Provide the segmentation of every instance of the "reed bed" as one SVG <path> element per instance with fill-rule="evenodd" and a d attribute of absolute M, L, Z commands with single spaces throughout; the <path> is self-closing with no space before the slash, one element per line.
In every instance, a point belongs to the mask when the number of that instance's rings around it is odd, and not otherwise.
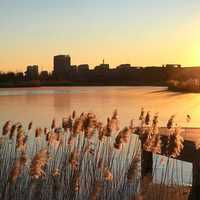
<path fill-rule="evenodd" d="M 133 121 L 130 121 L 130 125 L 121 129 L 119 125 L 119 117 L 116 109 L 108 119 L 106 125 L 99 121 L 94 113 L 82 113 L 79 115 L 74 111 L 69 117 L 63 118 L 60 125 L 54 118 L 48 128 L 35 127 L 31 121 L 25 128 L 21 123 L 14 123 L 8 120 L 3 127 L 0 139 L 0 199 L 43 199 L 57 200 L 61 199 L 78 200 L 114 200 L 122 200 L 165 199 L 174 188 L 181 194 L 187 190 L 174 181 L 176 165 L 173 161 L 173 166 L 169 166 L 170 158 L 176 158 L 181 152 L 183 148 L 183 139 L 180 135 L 180 129 L 174 126 L 174 117 L 170 118 L 167 124 L 168 128 L 172 130 L 172 134 L 169 137 L 167 144 L 164 144 L 166 148 L 167 163 L 165 168 L 162 173 L 160 184 L 153 184 L 150 177 L 141 178 L 141 145 L 144 150 L 159 154 L 162 146 L 158 129 L 158 113 L 151 119 L 150 112 L 145 112 L 143 108 L 139 117 L 140 126 L 136 128 Z M 155 178 L 156 176 L 156 169 L 160 164 L 156 159 L 153 172 Z M 166 191 L 167 184 L 171 189 L 171 191 Z M 151 191 L 155 191 L 157 195 L 152 196 Z M 171 180 L 167 179 L 171 173 Z M 168 170 L 173 167 L 172 172 Z M 163 193 L 165 197 L 161 197 Z"/>

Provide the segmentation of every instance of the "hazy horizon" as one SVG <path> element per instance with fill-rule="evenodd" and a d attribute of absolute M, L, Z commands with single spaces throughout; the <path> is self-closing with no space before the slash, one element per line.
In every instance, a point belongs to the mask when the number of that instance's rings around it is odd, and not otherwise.
<path fill-rule="evenodd" d="M 123 63 L 129 63 L 133 65 L 143 66 L 150 65 L 158 65 L 170 63 L 179 63 L 185 66 L 200 66 L 200 40 L 199 36 L 200 32 L 199 26 L 200 22 L 200 2 L 195 0 L 170 0 L 166 1 L 150 0 L 116 0 L 104 0 L 100 1 L 96 0 L 60 0 L 56 1 L 50 0 L 47 2 L 37 0 L 33 1 L 17 0 L 12 1 L 0 0 L 0 27 L 1 25 L 0 40 L 1 44 L 0 49 L 0 66 L 2 71 L 24 71 L 27 65 L 32 64 L 36 64 L 48 71 L 52 70 L 53 60 L 53 56 L 59 54 L 69 54 L 72 58 L 72 64 L 78 64 L 87 63 L 92 67 L 101 63 L 103 59 L 113 67 Z"/>

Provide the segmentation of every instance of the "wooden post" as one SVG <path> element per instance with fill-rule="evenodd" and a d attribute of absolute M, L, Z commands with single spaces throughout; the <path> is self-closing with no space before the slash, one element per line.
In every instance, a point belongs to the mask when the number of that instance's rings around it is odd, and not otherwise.
<path fill-rule="evenodd" d="M 153 156 L 152 152 L 148 152 L 142 149 L 141 150 L 141 174 L 142 178 L 146 176 L 150 176 L 152 179 L 153 165 Z"/>
<path fill-rule="evenodd" d="M 189 200 L 200 200 L 200 152 L 198 149 L 195 154 L 195 159 L 193 161 L 193 165 L 192 174 L 193 172 L 192 179 L 193 177 L 192 184 L 192 190 L 189 197 Z"/>

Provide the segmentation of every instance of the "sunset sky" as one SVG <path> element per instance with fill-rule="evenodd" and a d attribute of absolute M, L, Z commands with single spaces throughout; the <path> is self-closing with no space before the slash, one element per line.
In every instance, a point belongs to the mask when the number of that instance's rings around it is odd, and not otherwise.
<path fill-rule="evenodd" d="M 103 59 L 112 66 L 115 66 L 122 63 L 129 63 L 133 65 L 159 65 L 169 63 L 180 63 L 185 66 L 189 66 L 200 65 L 200 0 L 0 0 L 0 70 L 7 71 L 24 71 L 27 64 L 38 64 L 43 69 L 52 70 L 53 56 L 57 54 L 70 54 L 72 58 L 72 64 L 88 63 L 92 67 L 100 63 Z"/>

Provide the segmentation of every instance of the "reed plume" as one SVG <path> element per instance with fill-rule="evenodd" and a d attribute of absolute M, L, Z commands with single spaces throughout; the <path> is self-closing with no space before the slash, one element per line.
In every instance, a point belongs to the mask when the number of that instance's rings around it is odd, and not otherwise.
<path fill-rule="evenodd" d="M 74 151 L 70 154 L 69 161 L 69 162 L 73 170 L 77 170 L 79 161 L 79 152 Z"/>
<path fill-rule="evenodd" d="M 56 128 L 56 120 L 54 118 L 52 121 L 51 128 L 52 130 Z"/>
<path fill-rule="evenodd" d="M 31 163 L 30 170 L 30 176 L 34 179 L 38 179 L 42 177 L 43 176 L 45 176 L 44 168 L 47 163 L 49 158 L 49 154 L 47 150 L 48 149 L 43 149 L 41 150 L 37 153 L 36 154 L 33 159 Z"/>
<path fill-rule="evenodd" d="M 20 158 L 15 161 L 10 173 L 9 178 L 9 182 L 12 184 L 14 184 L 19 176 L 20 176 L 21 172 L 23 168 L 26 164 L 28 159 L 26 154 L 24 153 L 22 153 L 20 157 Z"/>
<path fill-rule="evenodd" d="M 175 117 L 171 117 L 168 123 L 168 127 L 173 133 L 169 138 L 167 145 L 161 143 L 158 124 L 158 114 L 156 113 L 151 120 L 150 112 L 145 113 L 142 107 L 140 117 L 141 123 L 141 127 L 134 127 L 133 119 L 127 127 L 119 129 L 119 119 L 117 110 L 114 110 L 112 116 L 107 118 L 107 123 L 103 125 L 97 118 L 94 113 L 82 113 L 78 117 L 75 111 L 68 117 L 62 119 L 61 126 L 57 126 L 55 120 L 53 120 L 48 132 L 48 128 L 43 129 L 39 128 L 34 129 L 35 137 L 39 139 L 39 146 L 32 135 L 26 135 L 21 123 L 6 125 L 5 127 L 12 126 L 5 131 L 3 135 L 9 135 L 10 140 L 14 138 L 16 131 L 16 147 L 22 151 L 18 151 L 11 146 L 15 144 L 15 140 L 10 141 L 4 136 L 0 137 L 4 140 L 4 144 L 0 146 L 0 176 L 1 180 L 0 185 L 0 198 L 5 197 L 8 199 L 31 199 L 31 197 L 43 199 L 89 199 L 93 200 L 102 199 L 133 199 L 135 200 L 140 197 L 145 199 L 149 196 L 148 192 L 151 185 L 150 182 L 145 183 L 145 177 L 141 181 L 140 166 L 141 168 L 140 148 L 140 143 L 133 133 L 137 133 L 142 143 L 143 150 L 150 151 L 157 154 L 161 153 L 161 147 L 166 149 L 166 155 L 169 157 L 176 157 L 181 154 L 183 146 L 183 140 L 179 130 L 173 127 Z M 30 131 L 30 126 L 26 128 Z M 50 159 L 50 155 L 54 159 Z"/>
<path fill-rule="evenodd" d="M 145 120 L 144 121 L 146 125 L 149 125 L 150 123 L 150 112 L 148 111 L 145 117 Z"/>
<path fill-rule="evenodd" d="M 14 136 L 17 126 L 16 124 L 13 124 L 10 131 L 9 139 L 12 139 Z"/>
<path fill-rule="evenodd" d="M 33 122 L 30 122 L 28 125 L 28 130 L 30 131 L 32 128 Z"/>
<path fill-rule="evenodd" d="M 175 129 L 172 135 L 170 135 L 168 141 L 167 152 L 170 157 L 174 158 L 178 157 L 181 153 L 183 149 L 184 145 L 183 144 L 184 140 L 182 136 L 181 135 L 181 129 L 179 128 L 175 128 Z"/>
<path fill-rule="evenodd" d="M 11 128 L 11 121 L 7 121 L 4 125 L 3 127 L 2 134 L 4 136 L 6 136 L 9 132 Z"/>
<path fill-rule="evenodd" d="M 132 160 L 129 168 L 127 174 L 127 179 L 129 183 L 133 181 L 133 179 L 138 177 L 139 173 L 139 169 L 140 157 L 137 155 L 135 155 Z"/>
<path fill-rule="evenodd" d="M 111 171 L 107 168 L 106 167 L 103 171 L 103 176 L 105 180 L 111 182 L 113 180 L 113 176 Z"/>
<path fill-rule="evenodd" d="M 140 121 L 144 120 L 144 116 L 145 112 L 144 113 L 144 108 L 142 106 L 140 116 L 139 115 L 139 120 L 142 120 Z"/>
<path fill-rule="evenodd" d="M 174 123 L 175 115 L 172 115 L 168 121 L 167 124 L 167 128 L 170 129 L 173 127 Z"/>
<path fill-rule="evenodd" d="M 77 135 L 82 133 L 84 128 L 84 120 L 83 122 L 84 116 L 81 116 L 75 120 L 73 127 L 73 136 L 76 137 Z"/>
<path fill-rule="evenodd" d="M 99 195 L 100 195 L 100 193 L 102 189 L 101 183 L 99 181 L 95 181 L 94 187 L 92 193 L 91 191 L 90 198 L 88 199 L 93 200 L 97 200 Z"/>
<path fill-rule="evenodd" d="M 27 136 L 25 136 L 25 133 L 23 128 L 22 127 L 21 125 L 20 128 L 18 126 L 17 133 L 16 144 L 16 148 L 21 150 L 24 151 L 26 147 Z"/>
<path fill-rule="evenodd" d="M 60 170 L 57 168 L 56 167 L 53 171 L 52 176 L 55 177 L 62 175 L 61 174 Z"/>
<path fill-rule="evenodd" d="M 9 182 L 13 184 L 15 183 L 17 179 L 21 172 L 22 167 L 21 164 L 20 159 L 19 159 L 15 161 L 12 169 L 11 170 L 9 178 Z"/>
<path fill-rule="evenodd" d="M 35 138 L 38 138 L 42 136 L 42 128 L 36 128 L 35 133 Z"/>

